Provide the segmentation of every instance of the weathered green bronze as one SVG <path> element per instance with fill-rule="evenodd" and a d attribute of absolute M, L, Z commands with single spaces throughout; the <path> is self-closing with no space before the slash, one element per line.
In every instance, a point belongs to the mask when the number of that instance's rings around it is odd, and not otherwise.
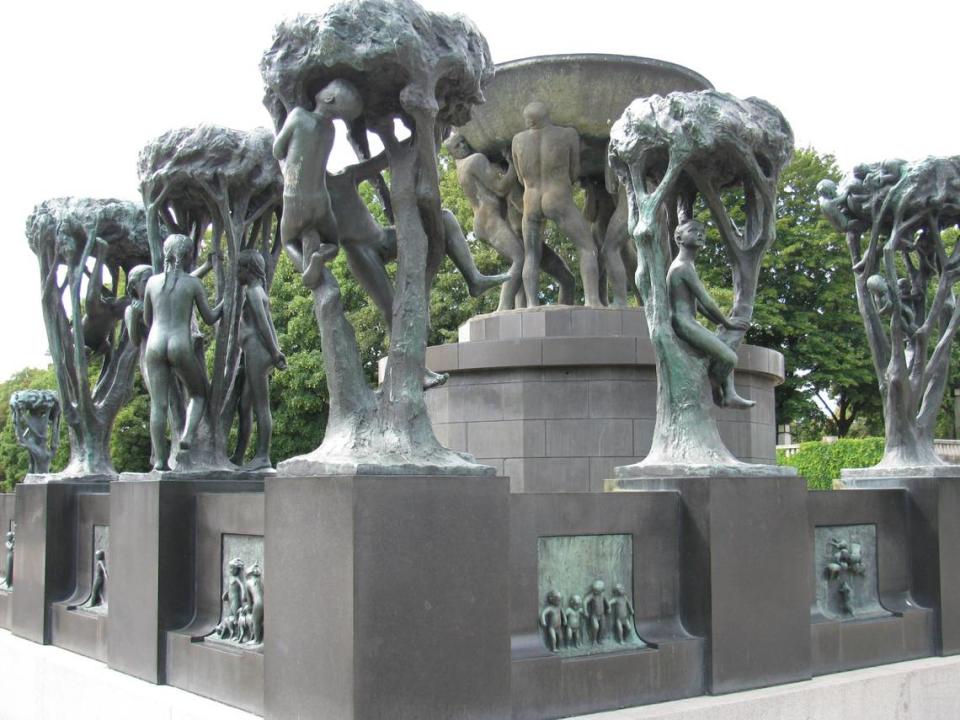
<path fill-rule="evenodd" d="M 879 597 L 876 525 L 854 525 L 850 526 L 817 526 L 814 535 L 814 574 L 817 579 L 816 592 L 817 611 L 824 617 L 831 620 L 860 619 L 890 615 L 881 605 Z"/>
<path fill-rule="evenodd" d="M 15 530 L 11 530 L 7 532 L 5 546 L 6 550 L 5 565 L 5 573 L 0 588 L 9 591 L 13 590 L 14 574 Z"/>
<path fill-rule="evenodd" d="M 759 272 L 763 256 L 775 239 L 776 188 L 779 175 L 793 153 L 793 134 L 786 120 L 774 106 L 755 98 L 741 100 L 712 90 L 656 96 L 634 101 L 611 129 L 610 162 L 626 189 L 629 206 L 629 225 L 639 256 L 637 276 L 656 357 L 658 381 L 656 422 L 651 450 L 642 463 L 617 469 L 617 477 L 732 473 L 768 474 L 780 471 L 775 467 L 737 462 L 721 440 L 711 406 L 734 407 L 749 406 L 734 390 L 732 370 L 738 349 L 752 316 Z M 703 238 L 703 227 L 691 222 L 694 204 L 699 196 L 709 209 L 730 260 L 733 278 L 733 307 L 728 317 L 712 299 L 697 277 L 694 259 Z M 721 194 L 728 189 L 742 189 L 745 227 L 735 226 Z M 721 326 L 714 334 L 695 320 L 698 311 Z M 680 246 L 675 259 L 670 243 L 673 237 Z"/>
<path fill-rule="evenodd" d="M 264 632 L 264 592 L 262 576 L 263 550 L 263 537 L 224 533 L 222 541 L 222 550 L 224 559 L 222 600 L 224 604 L 220 622 L 206 639 L 247 646 L 258 646 L 262 644 Z"/>
<path fill-rule="evenodd" d="M 552 536 L 538 538 L 538 592 L 545 603 L 540 612 L 539 623 L 547 649 L 567 657 L 612 652 L 627 648 L 634 649 L 647 647 L 634 627 L 634 611 L 626 589 L 633 584 L 633 539 L 630 534 L 602 535 Z M 612 584 L 613 599 L 606 597 L 607 580 Z"/>
<path fill-rule="evenodd" d="M 13 426 L 17 442 L 27 450 L 29 458 L 28 472 L 35 474 L 49 473 L 51 462 L 59 447 L 61 410 L 58 398 L 53 391 L 29 389 L 15 392 L 10 396 L 10 407 Z"/>
<path fill-rule="evenodd" d="M 361 158 L 369 158 L 368 128 L 383 142 L 391 176 L 390 192 L 397 251 L 396 287 L 390 309 L 391 339 L 385 378 L 379 391 L 371 389 L 364 375 L 354 331 L 344 315 L 338 284 L 324 261 L 331 231 L 292 233 L 289 247 L 302 258 L 304 281 L 313 294 L 330 394 L 329 418 L 322 445 L 315 452 L 280 463 L 280 470 L 286 474 L 363 473 L 399 473 L 490 474 L 493 469 L 476 464 L 471 457 L 443 448 L 434 435 L 423 401 L 429 289 L 448 247 L 448 235 L 440 205 L 436 138 L 441 127 L 467 122 L 471 107 L 483 99 L 481 88 L 493 71 L 486 41 L 469 19 L 428 12 L 412 1 L 364 0 L 333 5 L 323 16 L 302 15 L 278 25 L 272 47 L 263 56 L 260 69 L 267 88 L 265 102 L 282 137 L 293 116 L 323 115 L 309 122 L 322 126 L 338 117 L 349 123 L 350 137 Z M 321 179 L 326 168 L 324 152 L 306 159 L 280 146 L 286 165 L 286 186 L 292 186 L 291 174 Z M 399 140 L 395 126 L 397 119 L 408 127 L 412 137 Z"/>
<path fill-rule="evenodd" d="M 117 332 L 116 325 L 123 316 L 127 300 L 118 296 L 118 289 L 123 286 L 123 276 L 150 258 L 145 214 L 141 206 L 127 201 L 74 198 L 59 198 L 40 203 L 27 220 L 26 233 L 30 247 L 39 259 L 42 306 L 51 357 L 57 376 L 62 413 L 70 431 L 71 456 L 68 467 L 56 477 L 107 480 L 116 475 L 110 456 L 110 435 L 115 417 L 128 397 L 139 354 L 126 333 Z M 91 388 L 89 369 L 90 360 L 99 357 L 102 366 L 98 378 Z"/>
<path fill-rule="evenodd" d="M 196 278 L 211 270 L 215 278 L 217 311 L 203 317 L 208 324 L 217 321 L 211 377 L 207 378 L 200 343 L 193 351 L 180 353 L 178 362 L 151 360 L 151 348 L 157 343 L 157 359 L 168 339 L 159 337 L 144 312 L 148 332 L 145 354 L 151 398 L 154 469 L 173 467 L 178 471 L 234 468 L 229 459 L 228 439 L 243 388 L 236 382 L 244 349 L 243 314 L 250 298 L 241 279 L 240 256 L 246 250 L 258 252 L 263 260 L 262 288 L 269 290 L 281 245 L 274 220 L 281 210 L 282 176 L 272 153 L 273 134 L 265 129 L 243 132 L 215 126 L 202 126 L 168 131 L 150 143 L 140 153 L 138 168 L 143 200 L 147 213 L 147 233 L 154 276 L 145 282 L 144 311 L 152 294 L 185 293 L 187 288 L 194 288 L 191 297 L 199 303 L 202 286 Z M 152 377 L 152 364 L 175 373 L 184 387 Z M 167 258 L 163 226 L 184 239 L 176 242 L 176 253 Z M 190 316 L 178 323 L 180 336 L 193 345 Z M 168 416 L 173 443 L 168 453 L 162 427 Z M 283 364 L 274 346 L 269 347 L 271 365 Z M 257 462 L 259 469 L 268 467 L 260 447 Z M 205 256 L 208 261 L 193 271 L 193 261 Z M 136 327 L 138 317 L 128 319 Z M 269 429 L 265 421 L 260 431 Z M 204 235 L 212 228 L 208 241 Z"/>
<path fill-rule="evenodd" d="M 824 179 L 818 187 L 821 208 L 838 231 L 845 233 L 853 265 L 857 297 L 882 395 L 885 426 L 885 452 L 880 464 L 862 473 L 909 474 L 917 469 L 944 466 L 934 449 L 935 424 L 948 382 L 951 349 L 960 321 L 960 310 L 953 287 L 960 277 L 960 243 L 945 241 L 942 232 L 960 224 L 960 156 L 943 158 L 928 158 L 911 164 L 898 159 L 856 166 L 839 185 Z M 865 248 L 862 243 L 865 235 L 870 236 Z"/>

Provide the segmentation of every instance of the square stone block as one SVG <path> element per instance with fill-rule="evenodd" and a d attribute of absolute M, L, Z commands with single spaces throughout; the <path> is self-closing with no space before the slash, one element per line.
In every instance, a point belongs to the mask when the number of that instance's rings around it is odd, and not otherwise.
<path fill-rule="evenodd" d="M 265 609 L 265 717 L 269 720 L 321 717 L 325 720 L 456 718 L 470 720 L 510 717 L 509 585 L 508 580 L 509 495 L 507 478 L 393 476 L 279 477 L 266 480 L 266 566 L 270 568 L 270 593 Z M 308 610 L 318 602 L 324 610 L 320 621 Z"/>
<path fill-rule="evenodd" d="M 546 455 L 550 457 L 599 456 L 633 456 L 633 421 L 626 419 L 577 419 L 573 420 L 546 420 Z"/>
<path fill-rule="evenodd" d="M 585 457 L 566 457 L 564 458 L 518 458 L 504 460 L 504 472 L 511 478 L 511 491 L 528 493 L 533 492 L 543 493 L 556 492 L 589 492 L 589 459 Z"/>
<path fill-rule="evenodd" d="M 469 425 L 467 432 L 467 451 L 477 457 L 542 457 L 545 453 L 545 422 L 541 420 L 474 422 Z"/>

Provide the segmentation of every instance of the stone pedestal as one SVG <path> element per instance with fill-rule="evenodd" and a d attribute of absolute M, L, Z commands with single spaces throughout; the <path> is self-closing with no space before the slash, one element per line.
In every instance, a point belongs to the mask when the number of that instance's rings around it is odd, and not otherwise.
<path fill-rule="evenodd" d="M 431 476 L 274 477 L 266 482 L 266 567 L 269 571 L 265 624 L 265 718 L 323 717 L 327 720 L 457 718 L 461 720 L 510 717 L 509 558 L 509 499 L 507 478 Z"/>
<path fill-rule="evenodd" d="M 15 634 L 38 643 L 47 644 L 51 642 L 51 603 L 66 599 L 74 589 L 77 554 L 76 543 L 77 521 L 76 501 L 79 493 L 103 493 L 108 491 L 108 485 L 100 483 L 50 482 L 41 484 L 21 484 L 16 487 L 16 540 L 14 560 L 14 589 L 11 595 L 12 606 L 11 629 Z"/>
<path fill-rule="evenodd" d="M 681 529 L 681 618 L 685 630 L 706 640 L 705 663 L 706 689 L 718 694 L 811 678 L 810 597 L 811 548 L 808 539 L 807 492 L 803 477 L 749 477 L 636 478 L 608 482 L 613 490 L 672 490 L 680 492 L 684 519 Z"/>
<path fill-rule="evenodd" d="M 144 476 L 123 474 L 111 487 L 111 548 L 108 633 L 108 666 L 153 683 L 163 683 L 166 679 L 167 631 L 189 625 L 195 607 L 196 515 L 198 494 L 216 492 L 251 492 L 262 488 L 262 484 L 254 481 L 219 481 L 138 479 Z"/>
<path fill-rule="evenodd" d="M 843 472 L 842 483 L 848 489 L 905 489 L 908 495 L 908 517 L 907 524 L 911 547 L 910 564 L 913 581 L 913 598 L 920 606 L 936 608 L 935 635 L 937 650 L 941 655 L 960 654 L 960 531 L 960 467 L 946 466 L 940 470 L 928 469 L 923 475 L 897 476 L 893 474 L 871 477 L 871 468 Z"/>
<path fill-rule="evenodd" d="M 474 317 L 461 327 L 458 343 L 427 348 L 427 364 L 432 370 L 451 374 L 447 384 L 426 393 L 427 407 L 438 439 L 449 448 L 466 452 L 510 478 L 513 492 L 602 491 L 605 478 L 613 477 L 613 468 L 639 462 L 649 451 L 656 414 L 656 377 L 654 357 L 643 310 L 560 306 L 538 307 Z M 738 391 L 758 404 L 749 410 L 716 410 L 720 434 L 731 453 L 748 463 L 775 463 L 774 387 L 783 381 L 783 358 L 778 352 L 742 345 L 736 379 Z"/>

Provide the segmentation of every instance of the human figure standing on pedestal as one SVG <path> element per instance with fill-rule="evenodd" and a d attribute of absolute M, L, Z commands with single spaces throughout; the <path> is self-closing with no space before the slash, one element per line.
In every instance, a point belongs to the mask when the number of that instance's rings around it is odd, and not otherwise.
<path fill-rule="evenodd" d="M 168 470 L 168 444 L 166 433 L 170 389 L 175 375 L 182 383 L 188 395 L 187 421 L 179 445 L 180 450 L 189 450 L 206 408 L 208 384 L 205 370 L 195 350 L 191 329 L 194 306 L 206 323 L 212 325 L 221 318 L 223 306 L 222 302 L 210 309 L 202 281 L 187 272 L 193 253 L 193 241 L 186 236 L 174 234 L 163 243 L 165 272 L 154 276 L 147 281 L 144 297 L 143 321 L 149 329 L 145 353 L 148 386 L 151 403 L 150 427 L 154 470 Z"/>
<path fill-rule="evenodd" d="M 15 538 L 15 532 L 12 530 L 7 533 L 5 546 L 6 548 L 6 573 L 3 580 L 3 587 L 8 590 L 13 590 L 13 581 Z"/>
<path fill-rule="evenodd" d="M 244 468 L 253 470 L 271 468 L 270 447 L 273 426 L 270 405 L 269 382 L 270 373 L 274 367 L 282 370 L 286 368 L 286 359 L 280 348 L 270 311 L 269 298 L 264 288 L 266 277 L 266 266 L 262 254 L 254 248 L 240 251 L 238 258 L 238 279 L 243 291 L 242 321 L 240 327 L 240 342 L 242 350 L 242 377 L 237 377 L 241 384 L 238 411 L 239 416 L 237 445 L 231 462 L 241 466 L 252 430 L 253 418 L 257 423 L 257 446 L 255 455 Z"/>
<path fill-rule="evenodd" d="M 513 137 L 511 150 L 517 174 L 524 187 L 522 231 L 524 248 L 523 283 L 528 307 L 539 305 L 538 290 L 545 220 L 552 220 L 558 227 L 578 248 L 581 274 L 586 307 L 603 307 L 599 294 L 599 267 L 597 253 L 590 226 L 574 203 L 574 184 L 580 176 L 580 140 L 576 129 L 552 125 L 543 102 L 532 102 L 525 107 L 523 113 L 527 129 Z"/>
<path fill-rule="evenodd" d="M 105 601 L 106 585 L 108 577 L 104 550 L 98 549 L 95 553 L 94 559 L 95 563 L 94 575 L 90 597 L 84 607 L 93 608 L 105 605 Z"/>
<path fill-rule="evenodd" d="M 698 310 L 710 320 L 727 329 L 745 331 L 749 326 L 749 319 L 732 316 L 728 319 L 700 280 L 694 263 L 697 255 L 705 240 L 705 229 L 703 224 L 696 221 L 686 221 L 676 228 L 675 239 L 680 251 L 669 267 L 666 280 L 670 299 L 670 314 L 672 327 L 677 336 L 710 362 L 707 373 L 713 388 L 714 400 L 717 406 L 735 408 L 750 408 L 756 403 L 738 396 L 735 388 L 733 370 L 737 362 L 737 353 L 714 333 L 699 323 L 696 318 Z"/>
<path fill-rule="evenodd" d="M 275 140 L 273 148 L 274 157 L 282 163 L 284 174 L 283 209 L 280 225 L 281 243 L 302 277 L 303 284 L 309 288 L 317 287 L 321 278 L 321 265 L 333 259 L 339 250 L 339 232 L 326 184 L 326 168 L 336 135 L 334 120 L 341 119 L 349 124 L 362 114 L 363 107 L 359 92 L 350 82 L 336 78 L 315 95 L 315 108 L 312 112 L 301 107 L 291 110 Z"/>

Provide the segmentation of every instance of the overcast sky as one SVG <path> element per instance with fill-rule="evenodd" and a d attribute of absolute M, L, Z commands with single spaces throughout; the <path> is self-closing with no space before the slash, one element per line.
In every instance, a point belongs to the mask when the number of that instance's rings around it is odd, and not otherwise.
<path fill-rule="evenodd" d="M 0 65 L 3 69 L 4 168 L 0 180 L 0 226 L 8 252 L 0 266 L 0 303 L 4 343 L 0 353 L 0 380 L 25 365 L 42 366 L 49 362 L 39 303 L 39 272 L 23 236 L 24 220 L 34 205 L 47 198 L 68 195 L 138 199 L 136 164 L 138 151 L 149 140 L 167 129 L 207 122 L 246 129 L 269 124 L 257 65 L 278 20 L 300 12 L 322 12 L 326 3 L 284 0 L 218 2 L 181 0 L 59 3 L 13 0 L 0 13 Z M 573 3 L 425 0 L 427 9 L 468 14 L 487 37 L 495 63 L 540 54 L 595 52 L 645 56 L 682 64 L 706 76 L 720 91 L 763 97 L 778 106 L 792 124 L 798 145 L 834 153 L 844 168 L 862 160 L 959 154 L 956 28 L 960 5 L 922 0 L 899 2 L 838 0 L 791 2 L 614 2 L 606 0 Z"/>

